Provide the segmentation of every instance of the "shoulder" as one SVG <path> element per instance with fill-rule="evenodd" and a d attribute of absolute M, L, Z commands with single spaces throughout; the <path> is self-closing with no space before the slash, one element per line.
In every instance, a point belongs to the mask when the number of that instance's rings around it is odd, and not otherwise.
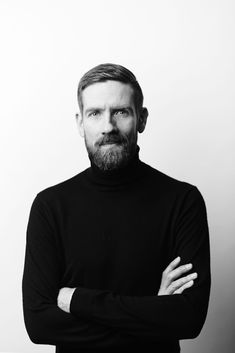
<path fill-rule="evenodd" d="M 162 210 L 170 210 L 171 214 L 174 215 L 175 219 L 181 220 L 189 219 L 187 220 L 193 219 L 200 224 L 202 219 L 205 220 L 207 219 L 207 215 L 206 204 L 204 199 L 198 187 L 191 183 L 181 180 L 172 177 L 150 166 L 145 164 L 147 178 L 145 187 L 147 191 L 148 198 L 154 203 L 155 202 L 160 204 Z"/>
<path fill-rule="evenodd" d="M 177 179 L 143 162 L 141 162 L 143 167 L 145 170 L 145 174 L 148 180 L 149 183 L 150 181 L 151 186 L 155 186 L 160 188 L 169 189 L 172 191 L 174 190 L 177 191 L 177 190 L 182 191 L 187 191 L 190 189 L 195 187 L 194 185 L 186 181 Z"/>
<path fill-rule="evenodd" d="M 141 161 L 143 167 L 145 170 L 146 179 L 148 187 L 154 192 L 156 191 L 160 195 L 164 195 L 164 197 L 175 197 L 178 199 L 203 199 L 202 195 L 197 186 L 189 182 L 184 180 L 180 180 L 169 175 Z"/>
<path fill-rule="evenodd" d="M 65 201 L 70 198 L 74 195 L 79 193 L 83 186 L 83 182 L 84 174 L 87 171 L 85 170 L 75 175 L 70 178 L 58 183 L 47 187 L 43 189 L 38 191 L 34 200 L 38 203 L 52 204 L 57 203 L 61 201 Z"/>

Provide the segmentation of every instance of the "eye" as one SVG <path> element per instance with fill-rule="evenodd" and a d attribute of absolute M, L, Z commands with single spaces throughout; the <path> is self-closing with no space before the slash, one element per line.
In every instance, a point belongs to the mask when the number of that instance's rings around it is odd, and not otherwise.
<path fill-rule="evenodd" d="M 96 117 L 99 113 L 99 111 L 97 110 L 93 111 L 92 111 L 87 115 L 90 117 Z"/>
<path fill-rule="evenodd" d="M 128 113 L 126 109 L 121 109 L 116 111 L 115 110 L 115 115 L 120 116 L 126 116 Z"/>

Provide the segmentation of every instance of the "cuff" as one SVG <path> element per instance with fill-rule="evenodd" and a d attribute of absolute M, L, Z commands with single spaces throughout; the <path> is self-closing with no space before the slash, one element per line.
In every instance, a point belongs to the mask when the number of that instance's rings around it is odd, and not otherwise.
<path fill-rule="evenodd" d="M 70 304 L 70 312 L 75 315 L 79 315 L 81 317 L 86 318 L 88 319 L 92 317 L 94 298 L 93 291 L 94 290 L 81 287 L 77 287 L 73 293 Z"/>

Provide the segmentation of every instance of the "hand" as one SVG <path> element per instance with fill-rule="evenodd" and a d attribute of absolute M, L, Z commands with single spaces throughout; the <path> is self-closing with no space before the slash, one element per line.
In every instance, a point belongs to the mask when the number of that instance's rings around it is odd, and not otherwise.
<path fill-rule="evenodd" d="M 62 310 L 68 313 L 70 313 L 70 303 L 72 298 L 73 292 L 74 292 L 76 288 L 73 288 L 65 287 L 60 289 L 57 299 L 57 306 Z"/>
<path fill-rule="evenodd" d="M 192 287 L 194 283 L 194 279 L 198 278 L 197 277 L 197 273 L 193 273 L 188 275 L 184 277 L 179 278 L 180 276 L 186 272 L 187 272 L 193 268 L 192 264 L 183 265 L 176 268 L 180 261 L 180 257 L 175 258 L 164 271 L 162 275 L 161 285 L 159 290 L 158 295 L 165 295 L 180 294 L 187 288 Z"/>

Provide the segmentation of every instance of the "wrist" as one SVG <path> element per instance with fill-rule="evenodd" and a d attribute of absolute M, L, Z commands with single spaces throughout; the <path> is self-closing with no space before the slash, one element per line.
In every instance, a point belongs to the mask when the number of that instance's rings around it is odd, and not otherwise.
<path fill-rule="evenodd" d="M 60 309 L 68 313 L 70 313 L 70 305 L 72 297 L 73 294 L 76 288 L 73 288 L 65 287 L 60 289 L 57 299 L 57 304 Z"/>

